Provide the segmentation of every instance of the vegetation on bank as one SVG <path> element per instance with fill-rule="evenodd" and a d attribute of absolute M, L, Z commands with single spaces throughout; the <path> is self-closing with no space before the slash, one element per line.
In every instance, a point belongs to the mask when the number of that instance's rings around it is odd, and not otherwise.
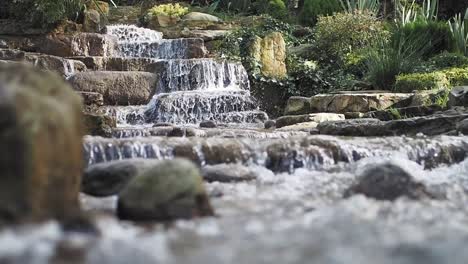
<path fill-rule="evenodd" d="M 215 49 L 220 57 L 241 61 L 248 70 L 253 87 L 258 90 L 273 89 L 285 98 L 294 95 L 310 96 L 319 93 L 346 90 L 382 89 L 400 92 L 409 92 L 413 90 L 432 89 L 457 85 L 467 85 L 468 27 L 468 8 L 457 0 L 439 1 L 435 0 L 193 0 L 180 2 L 155 0 L 113 0 L 117 4 L 141 4 L 150 8 L 145 14 L 181 17 L 190 11 L 198 11 L 212 14 L 234 23 L 245 16 L 256 16 L 255 23 L 248 26 L 241 26 L 224 39 L 214 44 Z M 82 19 L 83 12 L 94 0 L 10 0 L 6 2 L 9 17 L 23 20 L 46 26 L 52 26 L 62 20 L 67 19 L 75 21 Z M 249 45 L 258 37 L 262 38 L 272 32 L 282 32 L 287 46 L 287 76 L 283 78 L 264 77 L 255 60 L 249 52 Z"/>

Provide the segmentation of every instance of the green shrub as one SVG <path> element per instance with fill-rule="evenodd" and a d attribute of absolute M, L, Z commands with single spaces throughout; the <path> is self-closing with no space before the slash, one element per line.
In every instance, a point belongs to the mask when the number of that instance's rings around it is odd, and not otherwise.
<path fill-rule="evenodd" d="M 431 73 L 422 73 L 406 74 L 397 76 L 395 85 L 394 90 L 397 92 L 411 92 L 417 90 L 425 90 L 440 89 L 449 87 L 449 81 L 444 73 L 438 72 L 433 72 Z"/>
<path fill-rule="evenodd" d="M 385 30 L 382 22 L 369 12 L 358 12 L 354 13 L 337 13 L 331 16 L 319 17 L 317 24 L 315 28 L 314 36 L 316 43 L 316 48 L 319 53 L 325 55 L 330 61 L 337 61 L 340 65 L 344 60 L 346 55 L 352 53 L 374 46 L 378 40 L 387 38 L 388 34 Z"/>
<path fill-rule="evenodd" d="M 218 1 L 214 1 L 213 6 L 214 4 L 214 9 L 217 9 L 226 12 L 247 13 L 251 12 L 252 11 L 252 7 L 253 5 L 251 0 L 216 0 Z"/>
<path fill-rule="evenodd" d="M 422 39 L 421 41 L 427 42 L 431 47 L 426 50 L 422 55 L 425 58 L 450 50 L 451 40 L 452 39 L 449 26 L 446 22 L 439 21 L 423 20 L 417 20 L 400 27 L 397 33 L 403 35 L 402 37 L 407 36 L 415 36 L 419 35 Z"/>
<path fill-rule="evenodd" d="M 283 0 L 261 0 L 256 3 L 256 11 L 260 14 L 267 14 L 275 18 L 279 19 L 283 19 L 287 18 L 288 14 L 288 10 Z"/>
<path fill-rule="evenodd" d="M 468 68 L 464 67 L 466 68 L 453 68 L 442 71 L 445 75 L 449 82 L 452 87 L 457 86 L 461 86 L 468 85 Z"/>
<path fill-rule="evenodd" d="M 84 7 L 85 1 L 83 0 L 59 0 L 61 1 L 53 0 L 19 0 L 13 2 L 10 6 L 10 13 L 12 17 L 39 25 L 47 27 L 66 19 L 76 20 Z M 28 13 L 28 17 L 24 15 Z"/>
<path fill-rule="evenodd" d="M 384 39 L 378 40 L 376 46 L 368 50 L 368 54 L 366 64 L 367 71 L 366 75 L 368 80 L 375 88 L 382 89 L 392 89 L 397 75 L 410 73 L 414 72 L 422 63 L 424 54 L 427 54 L 428 50 L 433 49 L 432 43 L 427 41 L 430 37 L 427 31 L 420 32 L 412 30 L 410 31 L 404 31 L 400 26 L 395 26 L 389 29 L 392 33 L 389 40 Z"/>
<path fill-rule="evenodd" d="M 433 67 L 433 69 L 437 70 L 456 67 L 460 68 L 464 67 L 468 67 L 468 57 L 455 53 L 449 53 L 445 52 L 445 53 L 440 54 L 432 58 L 428 61 L 429 65 Z"/>
<path fill-rule="evenodd" d="M 303 8 L 299 16 L 301 23 L 308 25 L 314 25 L 316 22 L 319 16 L 325 16 L 332 15 L 333 13 L 342 11 L 341 3 L 337 0 L 305 0 Z"/>

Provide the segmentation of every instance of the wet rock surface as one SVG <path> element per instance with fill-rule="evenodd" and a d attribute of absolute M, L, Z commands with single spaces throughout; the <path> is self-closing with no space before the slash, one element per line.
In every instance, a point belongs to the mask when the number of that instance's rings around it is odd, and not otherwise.
<path fill-rule="evenodd" d="M 424 185 L 416 180 L 411 174 L 398 166 L 398 165 L 390 163 L 384 163 L 371 166 L 365 170 L 359 177 L 356 184 L 352 186 L 344 192 L 344 197 L 349 197 L 353 195 L 360 194 L 379 200 L 388 200 L 393 201 L 403 196 L 412 199 L 417 199 L 432 198 L 433 196 L 429 193 Z"/>
<path fill-rule="evenodd" d="M 257 177 L 257 172 L 254 170 L 244 166 L 237 164 L 221 164 L 219 165 L 206 166 L 202 168 L 202 174 L 205 181 L 212 182 L 238 182 L 255 180 Z"/>
<path fill-rule="evenodd" d="M 101 197 L 116 195 L 135 177 L 150 168 L 158 164 L 158 161 L 154 160 L 140 159 L 132 159 L 130 160 L 116 161 L 98 164 L 88 167 L 85 171 L 83 175 L 81 191 L 84 193 L 94 196 Z"/>
<path fill-rule="evenodd" d="M 135 105 L 148 103 L 155 90 L 156 78 L 154 74 L 143 72 L 112 72 L 104 71 L 102 72 L 90 72 L 78 73 L 72 76 L 69 81 L 72 86 L 76 91 L 85 92 L 97 92 L 104 95 L 104 103 L 108 105 Z"/>
<path fill-rule="evenodd" d="M 404 135 L 415 135 L 419 133 L 426 135 L 438 135 L 455 131 L 458 123 L 468 117 L 468 114 L 464 108 L 454 109 L 441 112 L 438 112 L 432 115 L 397 120 L 385 121 L 381 121 L 377 119 L 359 119 L 339 121 L 325 122 L 318 125 L 318 128 L 321 134 L 348 136 L 381 136 Z"/>
<path fill-rule="evenodd" d="M 187 160 L 181 159 L 176 159 L 169 161 L 162 161 L 146 170 L 141 174 L 132 179 L 126 187 L 120 192 L 118 200 L 117 211 L 119 218 L 124 219 L 142 221 L 154 220 L 159 221 L 168 221 L 178 219 L 188 219 L 200 216 L 210 216 L 214 213 L 207 196 L 199 169 L 193 164 Z"/>

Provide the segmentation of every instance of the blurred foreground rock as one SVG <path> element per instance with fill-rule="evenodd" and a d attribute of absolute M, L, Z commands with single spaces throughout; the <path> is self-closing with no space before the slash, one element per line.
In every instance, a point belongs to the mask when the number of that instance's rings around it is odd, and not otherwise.
<path fill-rule="evenodd" d="M 82 171 L 82 142 L 83 130 L 80 97 L 57 75 L 31 68 L 21 64 L 2 64 L 0 69 L 0 145 L 3 149 L 0 160 L 0 221 L 13 222 L 29 219 L 37 220 L 51 218 L 64 219 L 75 215 L 79 210 L 78 198 Z"/>

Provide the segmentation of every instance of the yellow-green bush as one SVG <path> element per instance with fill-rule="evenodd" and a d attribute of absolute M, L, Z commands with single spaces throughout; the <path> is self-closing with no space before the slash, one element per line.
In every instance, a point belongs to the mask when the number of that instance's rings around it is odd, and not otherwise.
<path fill-rule="evenodd" d="M 174 4 L 167 4 L 159 5 L 155 6 L 148 11 L 148 14 L 152 16 L 164 15 L 172 17 L 181 17 L 185 15 L 189 12 L 188 8 L 183 6 L 178 3 Z"/>
<path fill-rule="evenodd" d="M 442 71 L 445 75 L 449 82 L 452 87 L 457 86 L 461 86 L 468 85 L 468 67 L 464 67 L 466 68 L 453 68 L 446 70 Z"/>
<path fill-rule="evenodd" d="M 448 88 L 450 84 L 445 74 L 441 72 L 433 72 L 431 73 L 420 73 L 406 74 L 397 76 L 395 85 L 394 90 L 397 92 L 410 92 L 420 90 L 428 90 L 437 89 Z"/>
<path fill-rule="evenodd" d="M 372 13 L 363 11 L 364 12 L 346 13 L 336 13 L 331 16 L 323 16 L 319 17 L 317 24 L 315 28 L 314 37 L 316 41 L 316 49 L 330 60 L 335 61 L 342 64 L 347 54 L 357 52 L 375 45 L 375 43 L 390 34 L 384 28 L 383 22 L 373 15 Z"/>
<path fill-rule="evenodd" d="M 453 87 L 458 86 L 468 85 L 468 68 L 467 67 L 463 68 L 452 68 L 444 70 L 427 73 L 419 73 L 407 74 L 398 76 L 395 86 L 395 91 L 402 92 L 410 92 L 414 90 L 425 90 L 445 88 Z"/>

